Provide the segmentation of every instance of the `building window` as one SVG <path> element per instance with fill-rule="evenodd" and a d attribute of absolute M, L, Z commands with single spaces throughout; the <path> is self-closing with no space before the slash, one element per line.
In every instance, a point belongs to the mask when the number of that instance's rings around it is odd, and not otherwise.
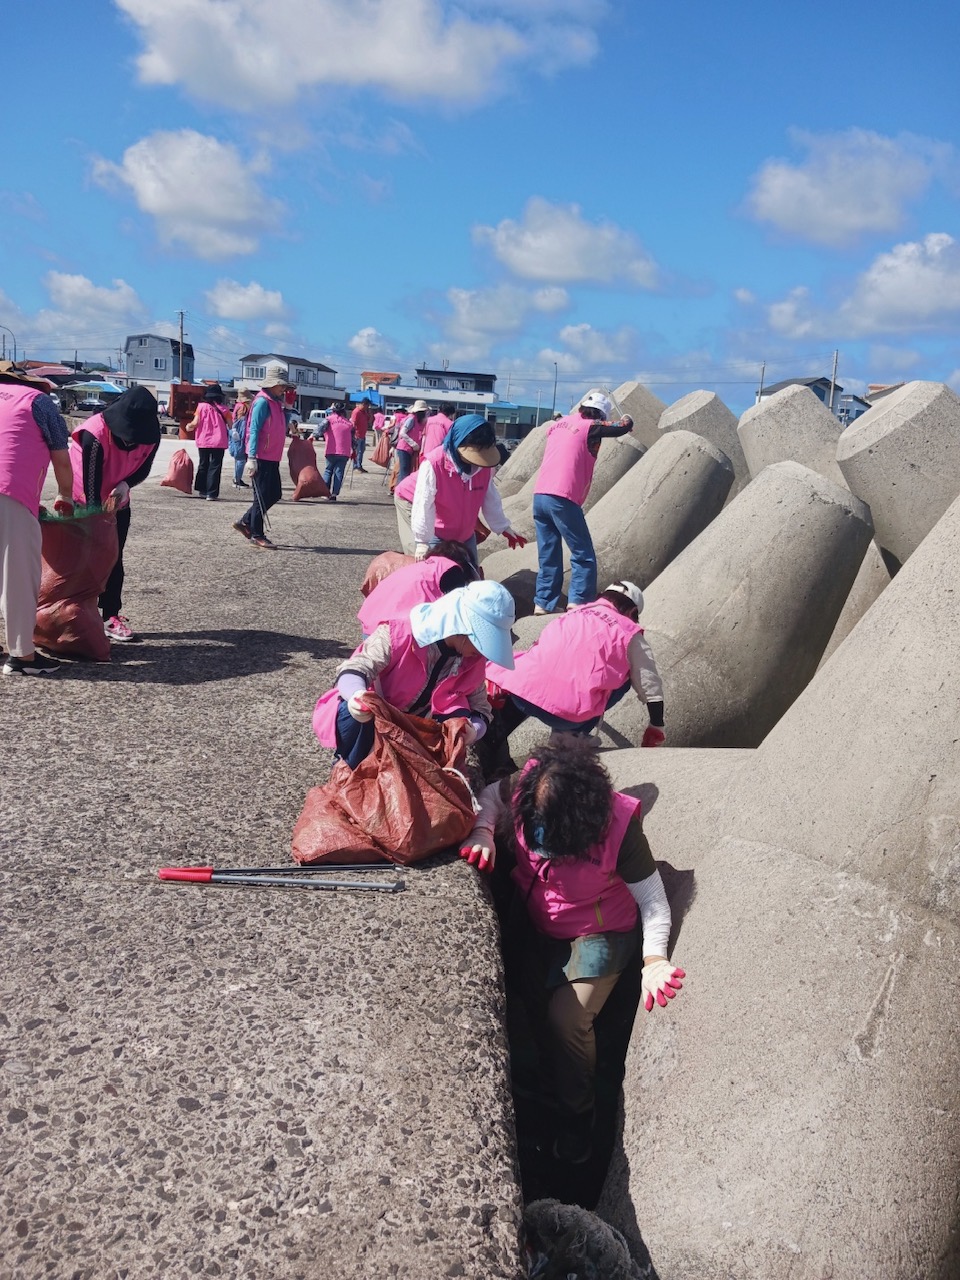
<path fill-rule="evenodd" d="M 146 337 L 142 337 L 138 339 L 138 346 L 146 346 L 148 341 Z"/>
<path fill-rule="evenodd" d="M 153 364 L 155 370 L 165 370 L 166 366 L 166 358 L 155 358 Z"/>
<path fill-rule="evenodd" d="M 136 365 L 142 365 L 144 364 L 144 360 L 142 358 L 138 358 L 134 361 Z"/>
<path fill-rule="evenodd" d="M 254 366 L 244 366 L 243 377 L 253 380 L 262 379 L 265 375 L 265 366 Z"/>

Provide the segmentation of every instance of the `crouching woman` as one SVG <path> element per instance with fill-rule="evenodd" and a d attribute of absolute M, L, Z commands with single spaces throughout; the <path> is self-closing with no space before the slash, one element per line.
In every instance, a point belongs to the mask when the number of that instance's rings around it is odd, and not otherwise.
<path fill-rule="evenodd" d="M 480 797 L 481 811 L 461 855 L 484 871 L 493 869 L 498 840 L 514 863 L 511 874 L 528 918 L 524 986 L 533 991 L 537 1006 L 546 1001 L 547 1051 L 560 1119 L 553 1153 L 559 1159 L 578 1164 L 591 1156 L 595 1098 L 596 1050 L 594 1022 L 636 949 L 638 915 L 642 930 L 641 997 L 647 1012 L 675 997 L 685 973 L 666 958 L 672 913 L 640 820 L 640 801 L 615 790 L 591 740 L 560 733 L 541 746 L 520 772 L 487 787 Z"/>
<path fill-rule="evenodd" d="M 515 615 L 513 599 L 505 587 L 493 582 L 475 582 L 445 594 L 436 601 L 416 605 L 407 613 L 379 625 L 338 669 L 336 685 L 318 700 L 312 723 L 319 741 L 354 769 L 369 753 L 374 743 L 374 724 L 363 694 L 372 688 L 396 709 L 412 715 L 443 720 L 460 717 L 469 721 L 468 741 L 475 742 L 485 734 L 491 714 L 485 688 L 485 670 L 487 661 L 513 666 L 511 631 Z"/>

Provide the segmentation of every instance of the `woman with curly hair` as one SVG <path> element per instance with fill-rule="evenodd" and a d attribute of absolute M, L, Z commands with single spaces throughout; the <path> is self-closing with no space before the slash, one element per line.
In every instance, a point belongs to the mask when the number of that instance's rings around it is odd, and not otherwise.
<path fill-rule="evenodd" d="M 473 833 L 459 854 L 483 870 L 493 870 L 498 843 L 512 862 L 511 876 L 521 897 L 531 928 L 527 964 L 546 988 L 548 1049 L 561 1121 L 553 1149 L 557 1159 L 580 1164 L 591 1156 L 595 1096 L 596 1050 L 594 1022 L 636 949 L 638 917 L 642 936 L 641 994 L 647 1012 L 675 997 L 685 973 L 666 958 L 672 916 L 662 882 L 641 824 L 639 800 L 615 791 L 592 741 L 580 736 L 557 734 L 541 746 L 520 772 L 484 789 Z"/>

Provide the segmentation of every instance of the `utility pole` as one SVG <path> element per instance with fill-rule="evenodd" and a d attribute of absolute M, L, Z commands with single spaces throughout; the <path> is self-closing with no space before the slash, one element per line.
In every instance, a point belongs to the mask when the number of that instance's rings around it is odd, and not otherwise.
<path fill-rule="evenodd" d="M 551 418 L 555 412 L 556 408 L 557 383 L 558 379 L 558 369 L 557 362 L 554 362 L 555 374 L 553 389 L 553 395 L 551 413 Z"/>
<path fill-rule="evenodd" d="M 538 393 L 537 408 L 535 426 L 539 428 L 540 422 L 540 418 L 541 398 L 542 390 L 538 386 Z"/>
<path fill-rule="evenodd" d="M 838 363 L 838 348 L 834 353 L 833 368 L 832 372 L 829 399 L 829 408 L 832 413 L 834 410 L 834 401 Z"/>
<path fill-rule="evenodd" d="M 184 310 L 179 310 L 179 362 L 178 379 L 182 384 L 183 364 L 184 326 Z"/>
<path fill-rule="evenodd" d="M 765 361 L 763 361 L 761 367 L 759 385 L 755 403 L 759 403 L 763 393 L 765 373 Z"/>

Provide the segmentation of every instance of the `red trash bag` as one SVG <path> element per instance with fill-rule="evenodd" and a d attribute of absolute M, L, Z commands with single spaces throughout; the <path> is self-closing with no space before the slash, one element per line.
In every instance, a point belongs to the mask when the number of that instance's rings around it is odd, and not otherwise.
<path fill-rule="evenodd" d="M 414 557 L 403 553 L 392 551 L 385 551 L 373 559 L 368 566 L 363 580 L 360 587 L 361 594 L 366 598 L 380 582 L 398 569 L 416 562 Z"/>
<path fill-rule="evenodd" d="M 194 472 L 194 465 L 186 449 L 177 449 L 172 456 L 166 475 L 160 483 L 162 487 L 171 487 L 189 495 L 192 491 Z"/>
<path fill-rule="evenodd" d="M 317 469 L 317 459 L 313 442 L 309 440 L 295 437 L 289 441 L 287 458 L 291 481 L 296 485 L 301 472 L 307 465 Z"/>
<path fill-rule="evenodd" d="M 73 518 L 41 517 L 42 571 L 34 642 L 50 652 L 86 658 L 99 662 L 110 662 L 110 644 L 97 603 L 119 555 L 115 514 L 93 509 L 88 513 L 78 505 Z"/>
<path fill-rule="evenodd" d="M 292 835 L 292 856 L 299 863 L 390 861 L 406 865 L 426 859 L 435 852 L 465 840 L 474 825 L 473 794 L 462 772 L 466 757 L 466 732 L 464 720 L 433 721 L 410 716 L 397 710 L 371 691 L 364 696 L 374 715 L 374 748 L 355 770 L 338 760 L 326 785 L 310 789 Z"/>
<path fill-rule="evenodd" d="M 386 469 L 389 465 L 390 457 L 390 446 L 389 433 L 385 431 L 377 433 L 378 437 L 374 448 L 370 456 L 372 462 Z"/>
<path fill-rule="evenodd" d="M 316 466 L 307 464 L 301 468 L 292 497 L 293 502 L 309 498 L 328 498 L 331 492 Z"/>

